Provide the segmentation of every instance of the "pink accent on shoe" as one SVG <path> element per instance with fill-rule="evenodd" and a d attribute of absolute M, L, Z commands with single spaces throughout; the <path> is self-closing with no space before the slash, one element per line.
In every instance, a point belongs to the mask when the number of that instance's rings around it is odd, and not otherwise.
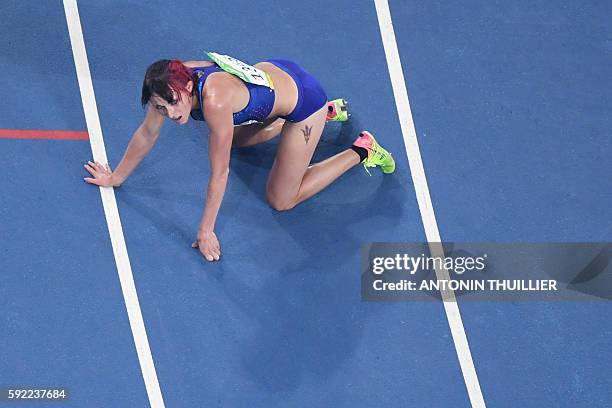
<path fill-rule="evenodd" d="M 353 145 L 364 148 L 370 151 L 373 149 L 373 140 L 369 131 L 362 131 L 354 142 Z"/>
<path fill-rule="evenodd" d="M 328 102 L 327 105 L 327 109 L 328 109 L 327 113 L 326 118 L 327 121 L 332 120 L 337 114 L 336 107 L 335 109 L 335 104 L 332 102 Z"/>

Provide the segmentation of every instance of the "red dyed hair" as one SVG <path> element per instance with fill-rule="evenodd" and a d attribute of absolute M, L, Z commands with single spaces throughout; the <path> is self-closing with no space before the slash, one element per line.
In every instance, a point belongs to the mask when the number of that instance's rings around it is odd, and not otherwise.
<path fill-rule="evenodd" d="M 174 101 L 173 95 L 173 91 L 177 94 L 178 100 L 181 100 L 181 92 L 189 93 L 187 86 L 188 82 L 194 80 L 194 73 L 192 69 L 182 64 L 180 60 L 159 60 L 149 66 L 144 78 L 141 96 L 141 103 L 144 107 L 153 95 L 155 94 L 170 103 Z"/>

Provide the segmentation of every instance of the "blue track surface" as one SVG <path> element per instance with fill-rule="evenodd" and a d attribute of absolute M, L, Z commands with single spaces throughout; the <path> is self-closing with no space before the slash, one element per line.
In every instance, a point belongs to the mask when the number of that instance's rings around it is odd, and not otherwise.
<path fill-rule="evenodd" d="M 217 50 L 253 62 L 276 57 L 296 60 L 321 80 L 331 98 L 348 98 L 353 116 L 348 124 L 329 124 L 314 160 L 342 151 L 362 128 L 372 131 L 395 155 L 398 169 L 392 177 L 368 176 L 357 166 L 324 191 L 290 212 L 276 213 L 265 203 L 265 183 L 277 142 L 232 152 L 231 178 L 216 227 L 223 249 L 223 262 L 208 265 L 191 246 L 202 210 L 208 173 L 206 128 L 200 123 L 165 126 L 157 146 L 116 195 L 145 325 L 166 407 L 423 407 L 470 406 L 467 393 L 442 303 L 367 303 L 360 301 L 359 250 L 361 243 L 425 240 L 398 119 L 373 2 L 268 2 L 260 10 L 251 2 L 238 0 L 224 3 L 210 2 L 194 10 L 194 2 L 134 1 L 79 1 L 79 9 L 109 162 L 115 166 L 144 114 L 138 103 L 143 73 L 150 63 L 161 58 L 198 59 L 204 50 Z M 606 3 L 489 2 L 473 0 L 459 4 L 390 1 L 391 10 L 428 182 L 442 238 L 449 241 L 611 241 L 611 136 L 611 6 Z M 88 141 L 0 140 L 4 172 L 0 202 L 3 283 L 0 287 L 0 386 L 67 386 L 72 398 L 61 407 L 145 407 L 148 402 L 121 291 L 98 189 L 82 183 L 82 164 L 92 157 Z M 485 401 L 490 407 L 611 406 L 611 303 L 482 303 L 459 303 Z M 12 0 L 0 6 L 3 17 L 0 86 L 12 101 L 0 117 L 0 128 L 86 130 L 62 2 L 45 2 L 32 6 Z"/>
<path fill-rule="evenodd" d="M 472 1 L 455 5 L 392 1 L 391 10 L 396 21 L 408 21 L 412 23 L 395 25 L 421 148 L 442 237 L 449 241 L 609 241 L 612 234 L 611 182 L 612 119 L 608 112 L 612 104 L 609 18 L 612 14 L 609 2 L 591 2 L 587 5 L 570 2 L 496 2 Z M 465 303 L 460 308 L 486 402 L 493 407 L 609 406 L 612 400 L 612 381 L 609 376 L 612 359 L 611 303 L 531 303 L 525 304 Z"/>

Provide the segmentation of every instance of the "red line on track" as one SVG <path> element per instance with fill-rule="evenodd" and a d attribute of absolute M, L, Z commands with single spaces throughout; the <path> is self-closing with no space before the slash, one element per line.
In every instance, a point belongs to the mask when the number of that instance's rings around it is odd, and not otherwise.
<path fill-rule="evenodd" d="M 89 140 L 89 136 L 87 131 L 77 131 L 55 130 L 32 130 L 10 129 L 0 129 L 0 138 L 29 139 L 40 139 L 63 140 Z"/>

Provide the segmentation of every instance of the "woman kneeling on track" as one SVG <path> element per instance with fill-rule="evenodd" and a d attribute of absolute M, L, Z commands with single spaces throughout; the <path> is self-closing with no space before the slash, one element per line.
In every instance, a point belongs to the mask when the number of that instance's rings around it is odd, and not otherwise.
<path fill-rule="evenodd" d="M 327 121 L 343 121 L 348 119 L 345 100 L 328 101 L 325 92 L 317 80 L 292 61 L 274 59 L 251 66 L 233 58 L 215 53 L 207 53 L 212 61 L 196 61 L 160 60 L 148 67 L 143 83 L 141 101 L 143 106 L 150 105 L 145 118 L 133 135 L 122 159 L 113 172 L 108 165 L 90 161 L 84 166 L 93 177 L 84 178 L 86 182 L 100 186 L 120 186 L 156 144 L 165 116 L 181 125 L 186 124 L 190 116 L 195 120 L 206 121 L 209 129 L 209 158 L 211 170 L 208 185 L 206 204 L 193 247 L 198 249 L 208 261 L 218 260 L 221 254 L 220 245 L 214 230 L 216 220 L 228 180 L 231 148 L 249 146 L 267 141 L 280 134 L 281 137 L 275 159 L 267 181 L 267 202 L 278 211 L 288 210 L 320 191 L 349 169 L 362 162 L 366 167 L 380 166 L 384 173 L 392 173 L 395 168 L 394 160 L 389 153 L 378 144 L 370 132 L 362 131 L 350 148 L 316 164 L 310 165 L 313 154 Z"/>

